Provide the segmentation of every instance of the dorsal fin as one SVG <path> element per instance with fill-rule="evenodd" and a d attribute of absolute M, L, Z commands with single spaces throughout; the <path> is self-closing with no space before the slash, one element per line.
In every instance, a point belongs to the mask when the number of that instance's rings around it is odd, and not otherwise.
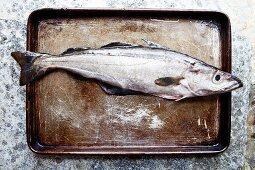
<path fill-rule="evenodd" d="M 144 39 L 142 39 L 149 47 L 154 48 L 158 48 L 170 50 L 168 47 L 164 46 L 154 42 Z"/>
<path fill-rule="evenodd" d="M 69 48 L 65 50 L 65 51 L 61 53 L 61 55 L 70 54 L 77 52 L 85 51 L 86 50 L 87 50 L 91 48 L 82 48 L 78 47 L 76 48 Z"/>
<path fill-rule="evenodd" d="M 118 42 L 113 42 L 108 44 L 107 44 L 101 47 L 101 48 L 105 48 L 118 47 L 130 47 L 139 46 L 135 44 L 126 43 Z"/>

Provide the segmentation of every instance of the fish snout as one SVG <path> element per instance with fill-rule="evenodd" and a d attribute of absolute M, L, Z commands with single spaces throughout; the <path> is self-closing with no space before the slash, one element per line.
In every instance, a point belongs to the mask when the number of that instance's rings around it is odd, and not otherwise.
<path fill-rule="evenodd" d="M 231 86 L 227 89 L 232 90 L 242 87 L 243 87 L 243 83 L 242 82 L 238 77 L 231 75 L 231 76 L 228 80 L 231 82 L 233 82 Z"/>
<path fill-rule="evenodd" d="M 243 87 L 243 84 L 241 80 L 235 76 L 232 76 L 232 77 L 236 82 L 237 86 L 238 84 L 237 88 L 242 87 Z"/>

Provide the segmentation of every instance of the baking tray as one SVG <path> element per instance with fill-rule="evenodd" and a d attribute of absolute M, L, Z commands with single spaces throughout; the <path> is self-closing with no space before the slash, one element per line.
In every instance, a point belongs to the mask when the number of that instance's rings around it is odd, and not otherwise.
<path fill-rule="evenodd" d="M 27 139 L 30 149 L 36 153 L 49 154 L 160 154 L 189 153 L 218 153 L 224 151 L 229 146 L 230 134 L 231 93 L 211 96 L 186 99 L 177 102 L 156 97 L 140 95 L 118 96 L 105 94 L 94 80 L 84 78 L 57 69 L 44 77 L 26 86 Z M 231 37 L 230 22 L 227 16 L 223 13 L 211 11 L 184 11 L 141 9 L 124 10 L 116 9 L 42 9 L 33 12 L 29 17 L 27 31 L 27 50 L 53 54 L 58 54 L 71 47 L 99 47 L 108 43 L 116 41 L 139 44 L 143 44 L 142 39 L 146 39 L 164 45 L 173 49 L 196 57 L 227 72 L 231 72 Z"/>

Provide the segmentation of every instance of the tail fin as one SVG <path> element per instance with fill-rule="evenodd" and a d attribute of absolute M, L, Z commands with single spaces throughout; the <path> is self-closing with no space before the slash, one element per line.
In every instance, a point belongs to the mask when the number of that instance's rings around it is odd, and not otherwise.
<path fill-rule="evenodd" d="M 40 67 L 35 65 L 33 65 L 33 61 L 37 58 L 41 56 L 41 54 L 30 52 L 25 52 L 23 53 L 19 51 L 15 52 L 12 52 L 11 55 L 19 64 L 21 68 L 20 79 L 20 86 L 25 85 L 32 81 L 37 77 L 40 70 Z"/>

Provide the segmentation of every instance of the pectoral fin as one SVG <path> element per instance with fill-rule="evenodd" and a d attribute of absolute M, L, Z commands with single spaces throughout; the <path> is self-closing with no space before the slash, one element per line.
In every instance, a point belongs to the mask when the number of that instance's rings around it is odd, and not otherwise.
<path fill-rule="evenodd" d="M 161 78 L 157 79 L 153 82 L 157 85 L 162 86 L 176 85 L 180 84 L 180 80 L 185 79 L 182 77 L 163 77 Z"/>

